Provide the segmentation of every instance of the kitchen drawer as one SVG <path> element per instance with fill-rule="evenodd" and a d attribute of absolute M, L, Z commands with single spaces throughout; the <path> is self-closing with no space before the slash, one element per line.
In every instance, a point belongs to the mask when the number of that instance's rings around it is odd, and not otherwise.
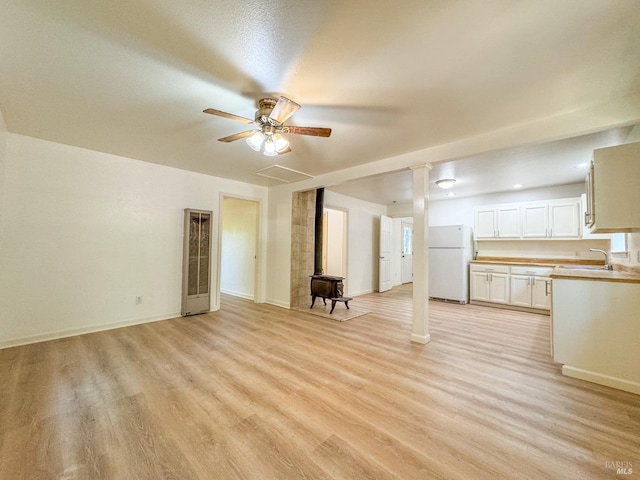
<path fill-rule="evenodd" d="M 554 267 L 539 267 L 517 266 L 511 266 L 511 275 L 539 276 L 548 277 L 551 273 Z"/>
<path fill-rule="evenodd" d="M 510 270 L 510 267 L 506 265 L 484 264 L 470 264 L 470 272 L 501 273 L 509 274 Z"/>

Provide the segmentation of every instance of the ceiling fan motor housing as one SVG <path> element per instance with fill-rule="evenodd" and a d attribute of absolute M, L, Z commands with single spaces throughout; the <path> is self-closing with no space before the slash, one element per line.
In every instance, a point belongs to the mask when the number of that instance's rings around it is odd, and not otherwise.
<path fill-rule="evenodd" d="M 269 117 L 275 106 L 277 102 L 274 98 L 264 98 L 259 101 L 259 107 L 256 112 L 255 119 L 256 122 L 262 125 L 269 124 Z"/>

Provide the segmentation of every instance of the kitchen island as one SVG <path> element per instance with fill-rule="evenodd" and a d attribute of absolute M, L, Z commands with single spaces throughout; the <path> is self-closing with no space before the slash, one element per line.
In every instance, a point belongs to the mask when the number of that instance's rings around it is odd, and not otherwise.
<path fill-rule="evenodd" d="M 640 394 L 640 273 L 632 270 L 571 269 L 558 266 L 552 272 L 552 349 L 554 361 L 563 364 L 562 374 L 634 393 Z"/>

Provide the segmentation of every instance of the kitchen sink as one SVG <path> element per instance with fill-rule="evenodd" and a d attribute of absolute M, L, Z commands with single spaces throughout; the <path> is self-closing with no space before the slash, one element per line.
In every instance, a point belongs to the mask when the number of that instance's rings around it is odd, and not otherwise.
<path fill-rule="evenodd" d="M 604 268 L 600 266 L 596 266 L 576 265 L 562 265 L 559 267 L 563 269 L 580 270 L 604 270 Z"/>

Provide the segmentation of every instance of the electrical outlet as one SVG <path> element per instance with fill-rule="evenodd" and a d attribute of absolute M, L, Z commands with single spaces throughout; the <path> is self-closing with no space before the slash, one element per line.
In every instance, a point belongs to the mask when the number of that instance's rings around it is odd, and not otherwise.
<path fill-rule="evenodd" d="M 637 263 L 639 263 L 640 265 L 640 250 L 638 250 L 637 253 Z"/>
<path fill-rule="evenodd" d="M 142 304 L 143 298 L 142 296 L 136 296 L 135 299 L 135 301 L 137 305 Z"/>
<path fill-rule="evenodd" d="M 580 257 L 580 251 L 576 251 L 575 253 L 575 257 Z"/>

